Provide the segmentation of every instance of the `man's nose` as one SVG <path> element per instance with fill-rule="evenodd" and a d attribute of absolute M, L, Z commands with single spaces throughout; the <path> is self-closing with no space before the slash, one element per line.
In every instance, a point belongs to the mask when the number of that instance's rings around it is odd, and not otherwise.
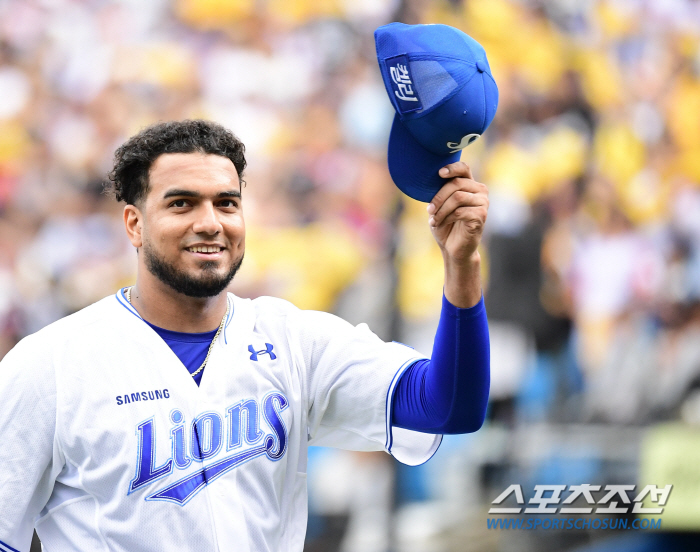
<path fill-rule="evenodd" d="M 210 235 L 214 235 L 222 231 L 222 226 L 219 219 L 217 211 L 212 203 L 203 203 L 198 210 L 197 218 L 193 226 L 193 231 L 196 233 L 200 233 Z"/>

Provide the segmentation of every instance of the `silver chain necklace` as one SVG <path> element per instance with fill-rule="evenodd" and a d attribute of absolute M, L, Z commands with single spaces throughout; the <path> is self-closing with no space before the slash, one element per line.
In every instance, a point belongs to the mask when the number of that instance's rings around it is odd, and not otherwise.
<path fill-rule="evenodd" d="M 202 364 L 196 371 L 191 373 L 191 375 L 193 378 L 201 372 L 205 367 L 207 363 L 214 345 L 221 332 L 223 329 L 230 310 L 230 305 L 227 299 L 227 307 L 226 312 L 216 332 L 208 349 L 207 354 Z M 128 287 L 125 294 L 127 300 L 131 305 L 131 291 L 132 287 Z"/>

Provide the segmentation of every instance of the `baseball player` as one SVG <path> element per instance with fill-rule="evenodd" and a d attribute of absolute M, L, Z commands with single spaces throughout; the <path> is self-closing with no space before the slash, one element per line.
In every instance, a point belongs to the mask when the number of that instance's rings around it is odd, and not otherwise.
<path fill-rule="evenodd" d="M 136 283 L 23 339 L 0 364 L 0 552 L 28 551 L 35 527 L 47 551 L 104 550 L 129 552 L 171 550 L 302 551 L 307 518 L 306 473 L 307 446 L 322 445 L 363 451 L 383 450 L 412 466 L 428 460 L 440 446 L 441 434 L 474 431 L 482 424 L 488 395 L 488 334 L 479 277 L 479 243 L 488 208 L 487 188 L 473 179 L 469 167 L 457 162 L 439 171 L 445 183 L 428 207 L 429 226 L 444 255 L 445 276 L 443 308 L 431 360 L 403 344 L 383 342 L 364 325 L 355 327 L 328 313 L 304 311 L 271 296 L 245 300 L 225 291 L 243 261 L 245 237 L 241 180 L 246 165 L 243 146 L 231 132 L 209 121 L 160 122 L 138 133 L 117 150 L 112 178 L 117 199 L 124 201 L 124 228 L 139 257 Z"/>

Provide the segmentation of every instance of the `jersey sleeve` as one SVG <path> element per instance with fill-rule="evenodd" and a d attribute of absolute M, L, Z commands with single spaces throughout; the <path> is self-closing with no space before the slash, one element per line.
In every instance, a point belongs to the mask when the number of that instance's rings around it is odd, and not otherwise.
<path fill-rule="evenodd" d="M 35 522 L 51 494 L 55 479 L 62 466 L 61 455 L 55 441 L 56 415 L 56 383 L 46 346 L 35 334 L 24 339 L 8 353 L 0 363 L 0 478 L 0 550 L 29 550 Z"/>
<path fill-rule="evenodd" d="M 392 396 L 401 373 L 413 363 L 425 356 L 402 344 L 384 342 L 363 323 L 355 327 L 332 314 L 310 311 L 300 311 L 295 323 L 299 336 L 301 352 L 306 369 L 309 444 L 364 451 L 385 450 L 403 463 L 416 466 L 428 460 L 439 447 L 442 436 L 391 427 Z"/>

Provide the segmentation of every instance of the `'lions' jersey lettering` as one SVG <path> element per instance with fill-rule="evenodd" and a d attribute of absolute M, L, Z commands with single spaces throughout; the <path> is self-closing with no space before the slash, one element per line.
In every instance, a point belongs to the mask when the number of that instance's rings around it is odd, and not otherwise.
<path fill-rule="evenodd" d="M 241 445 L 243 433 L 247 444 L 254 444 L 266 435 L 262 445 L 227 457 L 147 497 L 146 500 L 169 500 L 183 505 L 206 484 L 242 463 L 264 454 L 271 460 L 278 461 L 286 452 L 287 432 L 280 413 L 288 407 L 288 401 L 284 395 L 278 392 L 272 392 L 263 399 L 263 413 L 271 432 L 265 435 L 260 429 L 259 410 L 256 399 L 246 400 L 227 409 L 228 451 Z M 138 424 L 136 432 L 138 439 L 138 449 L 136 475 L 130 484 L 127 495 L 172 473 L 174 467 L 179 470 L 187 469 L 193 460 L 200 463 L 220 453 L 224 439 L 222 435 L 222 418 L 217 412 L 208 412 L 198 415 L 189 427 L 191 445 L 189 456 L 185 446 L 186 440 L 184 418 L 180 410 L 176 409 L 170 413 L 170 421 L 177 425 L 170 430 L 172 445 L 169 458 L 156 467 L 156 430 L 153 417 Z M 246 416 L 241 416 L 241 412 L 247 412 Z M 241 417 L 244 421 L 245 429 L 241 423 Z"/>

